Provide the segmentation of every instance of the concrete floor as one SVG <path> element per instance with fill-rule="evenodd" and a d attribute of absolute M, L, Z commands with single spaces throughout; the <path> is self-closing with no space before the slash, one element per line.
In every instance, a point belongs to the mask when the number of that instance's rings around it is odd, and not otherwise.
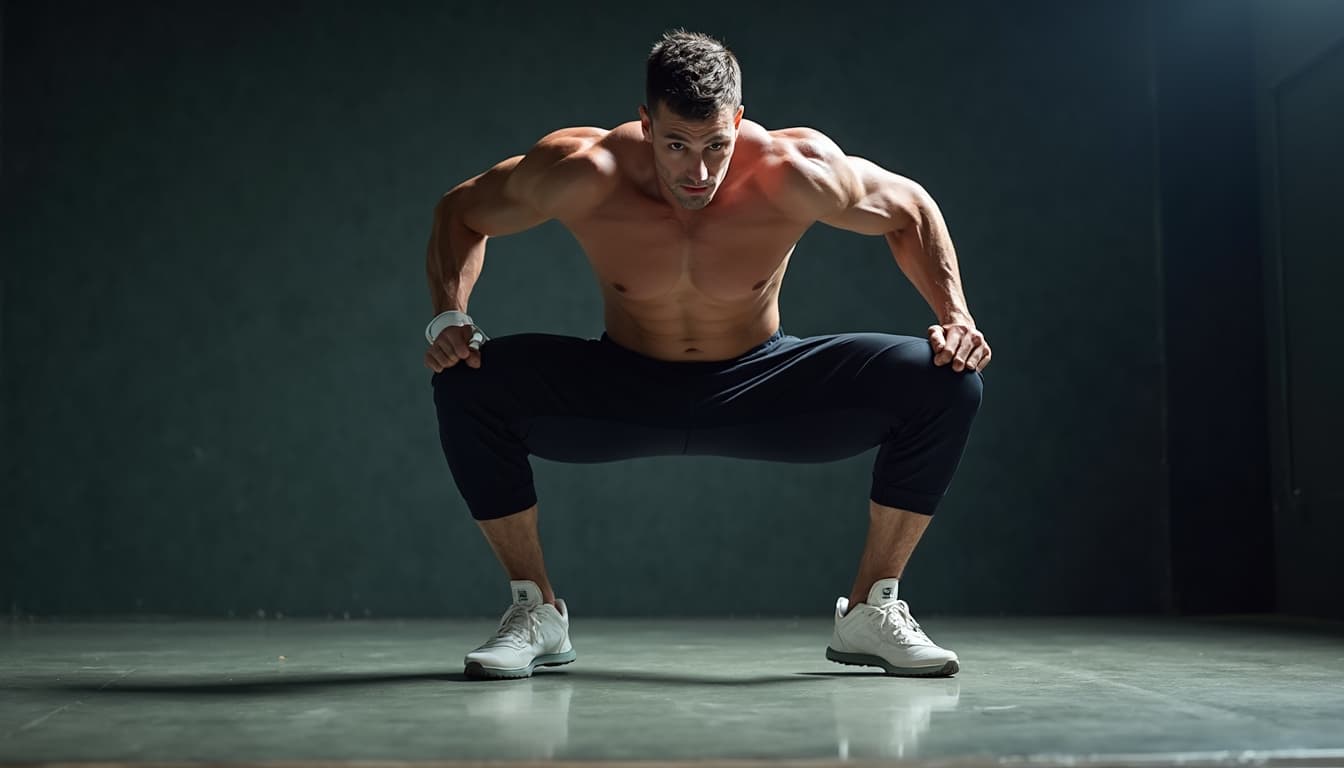
<path fill-rule="evenodd" d="M 1299 626 L 1268 620 L 1072 619 L 934 619 L 923 621 L 934 639 L 959 652 L 964 667 L 956 678 L 925 680 L 891 678 L 827 662 L 822 655 L 831 630 L 829 620 L 643 621 L 576 619 L 572 634 L 579 661 L 520 681 L 475 682 L 461 676 L 461 656 L 489 635 L 494 621 L 276 621 L 10 622 L 0 625 L 0 761 L 186 761 L 367 760 L 393 761 L 550 760 L 786 760 L 821 766 L 845 760 L 893 759 L 918 764 L 1244 764 L 1323 765 L 1344 763 L 1344 636 L 1337 627 Z"/>

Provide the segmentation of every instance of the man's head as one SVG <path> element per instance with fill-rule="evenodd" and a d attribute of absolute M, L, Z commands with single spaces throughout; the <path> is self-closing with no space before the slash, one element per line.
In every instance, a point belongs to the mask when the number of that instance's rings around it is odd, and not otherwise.
<path fill-rule="evenodd" d="M 666 33 L 654 46 L 648 58 L 646 76 L 646 105 L 639 109 L 645 140 L 652 143 L 655 164 L 661 182 L 683 207 L 696 211 L 707 206 L 727 172 L 742 115 L 740 70 L 736 57 L 719 41 L 705 34 L 675 30 Z"/>

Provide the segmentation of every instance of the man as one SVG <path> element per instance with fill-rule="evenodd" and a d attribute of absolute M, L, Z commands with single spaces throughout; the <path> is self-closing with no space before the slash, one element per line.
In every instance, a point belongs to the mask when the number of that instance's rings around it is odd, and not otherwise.
<path fill-rule="evenodd" d="M 897 597 L 898 580 L 958 465 L 983 393 L 981 374 L 992 353 L 968 311 L 951 242 L 938 207 L 920 185 L 843 151 L 815 129 L 769 130 L 743 118 L 739 64 L 733 54 L 713 37 L 678 30 L 664 35 L 647 58 L 646 103 L 638 120 L 607 130 L 572 127 L 545 136 L 524 156 L 512 157 L 449 191 L 437 205 L 426 264 L 436 318 L 425 333 L 443 450 L 458 489 L 511 580 L 514 601 L 493 637 L 465 657 L 467 675 L 490 678 L 526 677 L 538 666 L 570 663 L 576 656 L 568 637 L 569 613 L 547 580 L 537 529 L 537 503 L 528 454 L 563 462 L 601 462 L 653 455 L 715 455 L 789 462 L 831 462 L 880 446 L 873 474 L 868 537 L 851 593 L 837 601 L 833 636 L 825 656 L 839 663 L 876 666 L 902 676 L 952 675 L 959 670 L 957 655 L 932 643 Z M 897 263 L 937 314 L 926 339 L 875 332 L 800 338 L 783 334 L 777 303 L 780 285 L 797 240 L 816 222 L 887 239 Z M 553 218 L 563 223 L 582 245 L 602 289 L 606 332 L 598 340 L 529 333 L 487 340 L 465 311 L 490 238 L 521 231 Z"/>

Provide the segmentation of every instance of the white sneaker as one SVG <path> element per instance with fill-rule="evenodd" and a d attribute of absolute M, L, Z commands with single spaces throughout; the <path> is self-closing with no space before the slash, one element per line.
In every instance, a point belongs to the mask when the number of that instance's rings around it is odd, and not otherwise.
<path fill-rule="evenodd" d="M 953 675 L 959 671 L 958 655 L 934 644 L 911 616 L 908 605 L 904 601 L 896 599 L 897 579 L 883 579 L 874 584 L 870 591 L 867 602 L 849 609 L 847 597 L 837 599 L 833 636 L 825 654 L 827 659 L 843 664 L 882 667 L 888 675 L 928 677 Z"/>
<path fill-rule="evenodd" d="M 569 639 L 569 616 L 564 601 L 557 599 L 554 606 L 543 602 L 541 591 L 535 582 L 528 580 L 510 581 L 514 602 L 503 616 L 496 634 L 465 657 L 465 674 L 469 677 L 497 679 L 530 677 L 537 666 L 556 666 L 572 662 L 577 658 Z"/>

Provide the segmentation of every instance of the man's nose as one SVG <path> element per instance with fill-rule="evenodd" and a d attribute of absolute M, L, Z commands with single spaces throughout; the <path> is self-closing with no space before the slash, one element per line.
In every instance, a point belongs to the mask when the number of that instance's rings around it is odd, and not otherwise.
<path fill-rule="evenodd" d="M 693 175 L 692 180 L 698 182 L 707 181 L 709 178 L 709 173 L 706 165 L 702 159 L 696 164 Z"/>

